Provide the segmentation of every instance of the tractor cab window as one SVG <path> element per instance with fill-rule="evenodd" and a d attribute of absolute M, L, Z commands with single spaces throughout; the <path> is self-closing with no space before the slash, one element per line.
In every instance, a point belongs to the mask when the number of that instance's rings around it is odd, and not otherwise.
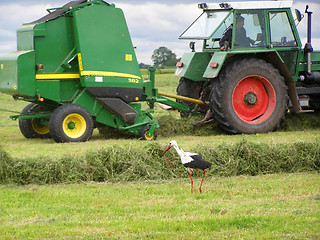
<path fill-rule="evenodd" d="M 218 28 L 230 13 L 230 11 L 222 10 L 220 11 L 204 11 L 187 29 L 180 35 L 179 39 L 196 39 L 200 40 L 209 39 L 212 35 L 214 31 Z"/>
<path fill-rule="evenodd" d="M 203 42 L 205 43 L 204 48 L 210 49 L 215 48 L 220 48 L 220 41 L 223 35 L 226 31 L 231 28 L 232 30 L 233 22 L 233 13 L 232 13 L 226 17 L 221 23 L 218 27 L 213 33 L 211 37 Z"/>
<path fill-rule="evenodd" d="M 287 13 L 285 12 L 270 12 L 269 14 L 270 26 L 270 32 L 271 44 L 275 47 L 292 47 L 297 46 L 288 18 Z"/>
<path fill-rule="evenodd" d="M 232 32 L 235 34 L 234 41 L 234 45 L 233 43 L 234 48 L 245 48 L 260 47 L 264 47 L 266 44 L 265 23 L 264 18 L 263 11 L 238 11 L 236 15 L 236 24 Z"/>

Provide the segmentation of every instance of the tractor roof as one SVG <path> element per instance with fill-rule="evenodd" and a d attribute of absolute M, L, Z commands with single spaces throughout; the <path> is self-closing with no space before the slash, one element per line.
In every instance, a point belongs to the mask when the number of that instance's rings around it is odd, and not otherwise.
<path fill-rule="evenodd" d="M 237 2 L 232 2 L 212 3 L 204 3 L 198 4 L 198 7 L 204 10 L 211 10 L 232 9 L 268 9 L 287 8 L 291 8 L 293 3 L 293 0 L 287 0 L 281 1 L 257 1 Z"/>

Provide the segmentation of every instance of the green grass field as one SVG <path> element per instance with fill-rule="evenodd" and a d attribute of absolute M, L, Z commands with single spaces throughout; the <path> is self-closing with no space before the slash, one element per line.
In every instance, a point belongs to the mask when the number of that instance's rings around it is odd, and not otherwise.
<path fill-rule="evenodd" d="M 188 151 L 197 151 L 211 160 L 215 160 L 215 153 L 224 158 L 224 167 L 234 167 L 244 171 L 233 156 L 237 156 L 246 161 L 254 161 L 245 166 L 261 167 L 257 161 L 260 157 L 267 156 L 260 161 L 268 168 L 269 161 L 275 164 L 282 159 L 288 166 L 288 173 L 270 174 L 253 176 L 249 174 L 237 176 L 232 175 L 232 168 L 228 177 L 222 177 L 217 168 L 208 173 L 203 186 L 203 195 L 197 192 L 201 174 L 195 174 L 195 194 L 190 194 L 189 178 L 173 151 L 166 155 L 157 172 L 150 177 L 147 170 L 141 178 L 118 178 L 114 176 L 103 182 L 77 180 L 75 184 L 31 184 L 27 185 L 7 184 L 0 185 L 0 239 L 197 239 L 320 239 L 320 215 L 319 166 L 320 118 L 319 114 L 288 115 L 278 132 L 252 135 L 228 135 L 221 131 L 215 123 L 196 129 L 191 126 L 192 122 L 201 119 L 201 116 L 183 119 L 176 112 L 168 113 L 156 106 L 155 118 L 160 124 L 156 144 L 141 141 L 126 134 L 120 134 L 104 137 L 95 130 L 90 141 L 83 143 L 69 143 L 57 144 L 51 139 L 25 139 L 20 133 L 17 122 L 9 119 L 10 113 L 0 110 L 0 146 L 9 156 L 16 169 L 20 169 L 19 177 L 31 172 L 30 166 L 38 167 L 43 166 L 59 174 L 67 173 L 71 169 L 56 168 L 67 165 L 66 161 L 72 161 L 72 168 L 76 168 L 79 159 L 78 170 L 94 167 L 86 165 L 91 157 L 91 163 L 103 159 L 106 150 L 122 163 L 120 150 L 124 149 L 131 153 L 133 161 L 145 161 L 139 167 L 150 166 L 152 161 L 161 161 L 157 153 L 163 149 L 170 140 L 175 139 L 182 148 Z M 174 93 L 178 80 L 172 73 L 156 75 L 156 86 L 160 91 Z M 1 109 L 20 112 L 27 103 L 14 101 L 8 96 L 0 94 Z M 166 171 L 161 167 L 169 165 L 178 170 L 170 177 L 165 178 L 155 175 Z M 313 171 L 303 172 L 303 162 L 298 162 L 300 154 L 302 159 L 309 159 L 308 165 L 315 163 Z M 139 149 L 146 150 L 149 155 L 139 155 Z M 0 152 L 0 164 L 4 162 L 4 156 Z M 274 152 L 264 154 L 263 149 Z M 290 151 L 290 147 L 299 149 Z M 252 151 L 255 146 L 260 149 Z M 26 166 L 29 162 L 34 165 Z M 115 149 L 114 154 L 110 149 Z M 298 165 L 302 168 L 296 169 Z"/>
<path fill-rule="evenodd" d="M 254 177 L 241 176 L 228 178 L 212 177 L 205 179 L 202 195 L 197 192 L 190 194 L 189 178 L 160 182 L 127 182 L 115 184 L 107 184 L 87 183 L 72 185 L 47 185 L 43 186 L 31 185 L 23 187 L 11 186 L 0 186 L 0 233 L 1 239 L 319 239 L 320 233 L 320 196 L 319 187 L 320 177 L 318 173 L 303 173 L 299 174 L 288 174 L 266 175 Z M 200 180 L 195 178 L 195 191 Z"/>

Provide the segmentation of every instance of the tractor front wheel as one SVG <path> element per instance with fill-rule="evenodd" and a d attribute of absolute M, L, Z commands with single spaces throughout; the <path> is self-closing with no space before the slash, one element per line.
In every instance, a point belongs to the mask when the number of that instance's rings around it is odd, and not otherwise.
<path fill-rule="evenodd" d="M 93 120 L 89 112 L 81 106 L 73 104 L 67 104 L 61 106 L 54 110 L 50 118 L 49 125 L 50 132 L 53 139 L 57 142 L 84 142 L 88 140 L 91 136 L 93 131 L 94 125 Z"/>
<path fill-rule="evenodd" d="M 48 124 L 49 119 L 39 118 L 35 118 L 33 119 L 19 119 L 19 128 L 24 137 L 29 138 L 46 138 L 50 137 L 49 129 Z M 25 115 L 23 114 L 38 113 L 43 111 L 46 109 L 42 106 L 34 103 L 31 103 L 25 107 L 20 114 Z"/>
<path fill-rule="evenodd" d="M 268 132 L 276 130 L 284 119 L 288 103 L 288 97 L 284 80 L 277 69 L 262 59 L 249 58 L 236 61 L 227 66 L 213 85 L 210 97 L 210 106 L 216 120 L 223 129 L 231 133 L 246 133 L 250 134 Z"/>

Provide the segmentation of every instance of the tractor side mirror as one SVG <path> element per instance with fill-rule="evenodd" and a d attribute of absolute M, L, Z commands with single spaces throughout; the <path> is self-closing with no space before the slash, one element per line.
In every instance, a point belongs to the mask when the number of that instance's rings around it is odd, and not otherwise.
<path fill-rule="evenodd" d="M 195 42 L 191 41 L 189 44 L 189 46 L 193 53 L 194 51 L 195 53 Z"/>
<path fill-rule="evenodd" d="M 301 12 L 297 9 L 295 9 L 296 18 L 299 23 L 303 18 L 305 16 L 301 14 Z"/>

